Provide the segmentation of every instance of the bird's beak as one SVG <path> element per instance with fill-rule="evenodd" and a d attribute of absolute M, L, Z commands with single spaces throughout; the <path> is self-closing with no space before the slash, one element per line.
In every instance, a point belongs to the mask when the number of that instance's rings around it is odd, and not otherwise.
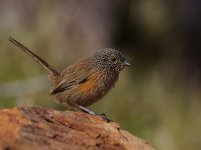
<path fill-rule="evenodd" d="M 132 65 L 126 60 L 123 62 L 124 66 L 128 66 L 131 67 Z"/>

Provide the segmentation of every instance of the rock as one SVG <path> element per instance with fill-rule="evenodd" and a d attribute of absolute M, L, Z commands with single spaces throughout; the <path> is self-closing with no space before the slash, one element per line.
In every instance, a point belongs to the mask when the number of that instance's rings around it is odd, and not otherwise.
<path fill-rule="evenodd" d="M 64 111 L 60 111 L 47 108 L 33 107 L 18 107 L 11 109 L 5 109 L 0 111 L 0 149 L 3 150 L 60 150 L 64 149 L 66 150 L 87 149 L 91 150 L 96 149 L 110 150 L 117 149 L 142 150 L 153 150 L 152 146 L 148 143 L 143 140 L 138 138 L 134 136 L 128 132 L 121 129 L 117 123 L 112 122 L 108 123 L 104 121 L 101 117 L 90 115 L 82 112 Z"/>

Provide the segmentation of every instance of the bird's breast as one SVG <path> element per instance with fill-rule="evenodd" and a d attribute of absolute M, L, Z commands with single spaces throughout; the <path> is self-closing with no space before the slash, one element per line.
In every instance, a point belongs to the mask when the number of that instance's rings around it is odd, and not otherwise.
<path fill-rule="evenodd" d="M 118 75 L 113 74 L 106 72 L 94 71 L 88 78 L 87 80 L 79 85 L 78 89 L 81 95 L 82 95 L 80 101 L 80 105 L 86 106 L 90 105 L 95 102 L 99 100 L 102 97 L 113 87 L 115 83 L 118 78 Z"/>

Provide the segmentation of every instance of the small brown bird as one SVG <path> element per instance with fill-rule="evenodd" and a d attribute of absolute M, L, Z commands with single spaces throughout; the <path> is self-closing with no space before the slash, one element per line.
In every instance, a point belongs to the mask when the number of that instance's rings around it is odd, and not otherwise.
<path fill-rule="evenodd" d="M 118 50 L 106 48 L 98 51 L 93 55 L 87 58 L 81 59 L 74 63 L 75 64 L 70 65 L 61 72 L 59 72 L 54 69 L 46 62 L 41 58 L 26 47 L 11 37 L 10 36 L 9 40 L 23 51 L 30 56 L 37 62 L 45 68 L 49 73 L 49 79 L 53 81 L 54 87 L 52 91 L 51 90 L 51 95 L 55 97 L 56 102 L 64 104 L 69 110 L 80 110 L 93 115 L 99 115 L 108 121 L 111 119 L 106 118 L 106 114 L 98 114 L 86 108 L 88 106 L 94 103 L 104 96 L 114 85 L 118 78 L 120 71 L 126 66 L 131 66 L 131 64 L 127 62 L 125 58 Z"/>

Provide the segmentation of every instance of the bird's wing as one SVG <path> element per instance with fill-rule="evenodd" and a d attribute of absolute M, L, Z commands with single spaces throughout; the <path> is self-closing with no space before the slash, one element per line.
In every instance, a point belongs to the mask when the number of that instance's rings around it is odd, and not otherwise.
<path fill-rule="evenodd" d="M 57 93 L 62 92 L 62 91 L 71 89 L 76 86 L 86 81 L 90 75 L 90 70 L 91 70 L 87 61 L 83 60 L 81 60 L 75 63 L 76 64 L 71 65 L 64 70 L 61 74 L 61 76 L 60 80 L 56 85 L 54 89 L 52 90 L 51 95 L 53 95 Z"/>

